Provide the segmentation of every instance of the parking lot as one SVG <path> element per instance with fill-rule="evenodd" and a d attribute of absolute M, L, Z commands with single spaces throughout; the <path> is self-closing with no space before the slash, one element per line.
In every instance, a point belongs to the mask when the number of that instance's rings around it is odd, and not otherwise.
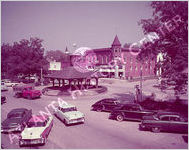
<path fill-rule="evenodd" d="M 65 126 L 64 123 L 55 117 L 54 118 L 54 125 L 49 135 L 47 143 L 43 146 L 37 146 L 31 148 L 52 149 L 68 149 L 66 148 L 72 149 L 77 148 L 82 149 L 86 148 L 103 149 L 115 149 L 120 148 L 129 149 L 152 149 L 150 148 L 159 149 L 185 149 L 189 146 L 184 140 L 183 136 L 188 136 L 183 134 L 169 133 L 155 133 L 148 131 L 140 131 L 138 128 L 140 122 L 128 121 L 119 122 L 114 120 L 108 120 L 109 113 L 105 112 L 96 112 L 90 110 L 90 106 L 97 101 L 103 98 L 110 97 L 120 97 L 124 98 L 124 95 L 132 90 L 132 88 L 123 88 L 126 85 L 101 83 L 101 85 L 104 85 L 108 87 L 108 92 L 97 95 L 89 96 L 81 96 L 74 99 L 70 96 L 46 96 L 42 95 L 40 99 L 30 100 L 22 98 L 17 98 L 13 97 L 14 94 L 12 89 L 10 86 L 8 91 L 1 93 L 7 97 L 7 102 L 1 106 L 1 122 L 5 119 L 8 112 L 15 108 L 23 108 L 32 109 L 33 114 L 38 114 L 40 110 L 45 112 L 47 107 L 52 113 L 53 109 L 48 106 L 53 101 L 57 102 L 59 97 L 67 102 L 75 105 L 79 110 L 85 114 L 85 123 L 76 125 L 69 126 Z M 3 148 L 19 148 L 18 139 L 12 135 L 12 141 L 9 134 L 1 134 L 1 141 Z M 42 89 L 44 87 L 35 87 L 38 89 Z M 27 149 L 32 147 L 23 147 Z"/>

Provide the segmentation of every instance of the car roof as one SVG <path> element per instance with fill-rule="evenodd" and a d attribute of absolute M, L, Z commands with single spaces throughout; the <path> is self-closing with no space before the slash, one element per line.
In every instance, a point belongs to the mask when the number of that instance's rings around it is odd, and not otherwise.
<path fill-rule="evenodd" d="M 43 122 L 47 120 L 48 116 L 46 115 L 32 115 L 32 116 L 29 121 L 30 122 L 37 122 L 35 121 L 39 122 Z"/>
<path fill-rule="evenodd" d="M 157 113 L 159 116 L 166 115 L 175 115 L 180 116 L 180 114 L 176 112 L 159 112 Z"/>
<path fill-rule="evenodd" d="M 28 109 L 24 108 L 17 108 L 10 111 L 13 112 L 19 112 L 28 111 Z"/>
<path fill-rule="evenodd" d="M 139 104 L 133 103 L 127 102 L 129 103 L 124 103 L 123 106 L 141 106 Z"/>
<path fill-rule="evenodd" d="M 105 98 L 103 99 L 102 99 L 96 102 L 110 101 L 119 101 L 115 98 Z"/>
<path fill-rule="evenodd" d="M 77 107 L 71 104 L 66 104 L 68 105 L 64 104 L 63 105 L 59 105 L 59 107 L 66 109 L 65 108 Z"/>

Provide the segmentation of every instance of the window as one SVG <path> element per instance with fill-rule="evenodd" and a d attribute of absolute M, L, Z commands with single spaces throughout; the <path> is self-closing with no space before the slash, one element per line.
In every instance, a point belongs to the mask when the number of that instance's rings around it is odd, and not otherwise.
<path fill-rule="evenodd" d="M 132 65 L 132 58 L 130 58 L 130 62 Z"/>
<path fill-rule="evenodd" d="M 164 116 L 166 117 L 161 117 L 161 120 L 165 121 L 169 121 L 169 116 Z"/>
<path fill-rule="evenodd" d="M 180 118 L 178 117 L 170 117 L 170 121 L 180 121 Z"/>
<path fill-rule="evenodd" d="M 136 72 L 138 68 L 137 67 L 136 65 L 135 68 Z"/>
<path fill-rule="evenodd" d="M 132 71 L 132 66 L 130 66 L 130 71 Z"/>

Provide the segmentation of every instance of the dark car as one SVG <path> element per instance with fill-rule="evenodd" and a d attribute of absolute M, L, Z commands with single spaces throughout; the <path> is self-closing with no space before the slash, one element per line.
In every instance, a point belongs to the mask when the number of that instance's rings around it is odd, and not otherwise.
<path fill-rule="evenodd" d="M 23 108 L 16 108 L 18 109 L 14 109 L 8 113 L 7 117 L 2 123 L 1 128 L 1 132 L 7 132 L 5 133 L 17 131 L 20 132 L 23 130 L 26 124 L 32 116 L 32 110 L 30 110 Z"/>
<path fill-rule="evenodd" d="M 139 104 L 131 103 L 127 103 L 129 104 L 126 104 L 120 107 L 114 109 L 110 114 L 109 119 L 116 119 L 118 121 L 128 120 L 141 121 L 143 117 L 144 116 L 148 115 L 152 115 L 152 114 L 156 113 L 156 112 L 148 110 L 143 109 Z"/>
<path fill-rule="evenodd" d="M 5 96 L 1 96 L 1 104 L 7 103 L 6 102 L 6 97 Z"/>
<path fill-rule="evenodd" d="M 119 107 L 123 104 L 118 100 L 114 98 L 105 98 L 107 99 L 103 99 L 97 102 L 91 106 L 91 110 L 98 111 L 98 112 L 105 111 L 112 111 L 114 108 Z"/>
<path fill-rule="evenodd" d="M 162 112 L 155 115 L 147 116 L 143 117 L 143 119 L 139 127 L 142 130 L 151 130 L 153 132 L 167 131 L 176 132 L 188 133 L 188 122 L 187 118 L 182 117 L 180 114 L 172 112 Z"/>

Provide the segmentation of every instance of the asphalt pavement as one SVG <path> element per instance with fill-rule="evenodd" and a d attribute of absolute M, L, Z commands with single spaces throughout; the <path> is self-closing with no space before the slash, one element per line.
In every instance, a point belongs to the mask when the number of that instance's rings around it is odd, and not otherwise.
<path fill-rule="evenodd" d="M 90 106 L 97 101 L 103 98 L 108 97 L 114 97 L 119 96 L 123 98 L 128 93 L 133 89 L 123 88 L 124 85 L 112 84 L 108 84 L 104 83 L 102 84 L 108 87 L 108 92 L 93 96 L 80 96 L 73 100 L 71 96 L 59 96 L 61 97 L 53 96 L 46 96 L 42 95 L 40 99 L 32 100 L 21 98 L 17 98 L 13 97 L 14 94 L 11 87 L 8 92 L 2 92 L 1 94 L 7 96 L 7 102 L 1 106 L 1 122 L 5 119 L 8 112 L 15 108 L 23 108 L 32 109 L 33 114 L 37 114 L 41 111 L 46 111 L 46 107 L 51 113 L 54 110 L 48 106 L 53 101 L 58 102 L 58 98 L 61 98 L 67 102 L 76 105 L 79 111 L 83 112 L 85 115 L 85 123 L 70 126 L 66 126 L 58 119 L 54 116 L 54 125 L 48 137 L 47 143 L 43 146 L 23 147 L 25 149 L 66 149 L 86 149 L 124 149 L 152 149 L 187 149 L 188 145 L 183 138 L 183 134 L 169 133 L 153 133 L 149 131 L 140 131 L 138 128 L 140 122 L 126 121 L 120 122 L 113 120 L 108 120 L 109 113 L 105 112 L 96 112 L 90 110 Z M 7 148 L 11 149 L 20 148 L 18 144 L 17 134 L 13 135 L 1 133 L 1 143 L 3 148 Z M 38 87 L 36 88 L 40 89 L 43 87 Z M 10 137 L 12 137 L 12 142 L 10 138 Z"/>

